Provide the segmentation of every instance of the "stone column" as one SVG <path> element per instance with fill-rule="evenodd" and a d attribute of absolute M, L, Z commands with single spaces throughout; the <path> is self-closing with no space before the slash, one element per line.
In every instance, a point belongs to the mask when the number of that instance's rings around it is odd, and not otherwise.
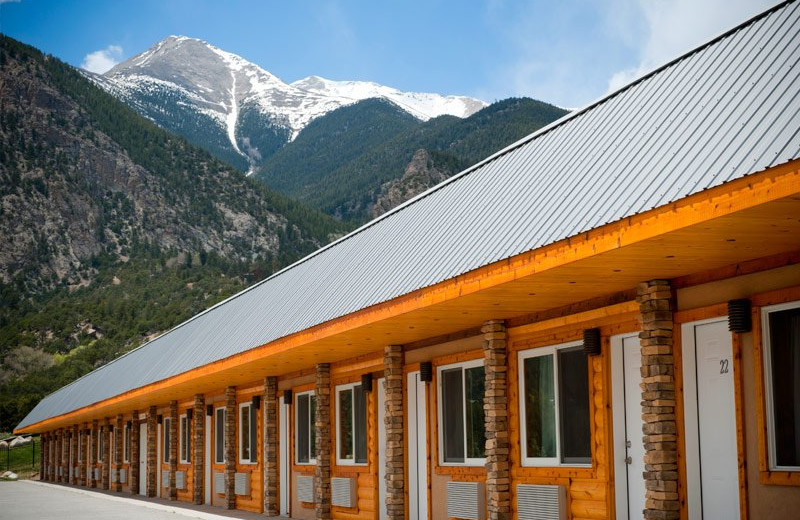
<path fill-rule="evenodd" d="M 140 458 L 139 445 L 140 441 L 139 436 L 139 411 L 134 409 L 132 413 L 133 417 L 130 434 L 130 440 L 131 444 L 130 451 L 130 470 L 131 478 L 130 493 L 137 496 L 140 492 L 139 486 Z"/>
<path fill-rule="evenodd" d="M 228 386 L 225 392 L 226 400 L 225 427 L 224 436 L 225 458 L 225 500 L 227 509 L 235 509 L 236 504 L 235 489 L 235 476 L 237 455 L 236 436 L 236 388 L 232 386 Z"/>
<path fill-rule="evenodd" d="M 405 516 L 405 500 L 404 477 L 405 460 L 404 449 L 403 372 L 404 355 L 402 345 L 388 345 L 384 349 L 385 403 L 385 417 L 386 445 L 378 448 L 384 450 L 386 462 L 385 475 L 387 493 L 385 506 L 381 503 L 380 507 L 386 507 L 387 516 L 388 520 L 402 520 Z"/>
<path fill-rule="evenodd" d="M 116 418 L 116 423 L 113 431 L 114 441 L 114 449 L 115 453 L 114 458 L 114 464 L 113 471 L 115 472 L 116 480 L 114 486 L 114 490 L 118 492 L 122 491 L 122 483 L 120 478 L 123 461 L 123 441 L 124 437 L 123 426 L 123 418 L 122 414 L 118 414 Z"/>
<path fill-rule="evenodd" d="M 88 455 L 86 450 L 87 440 L 87 435 L 89 431 L 87 423 L 84 423 L 80 431 L 79 438 L 79 457 L 80 461 L 79 470 L 79 481 L 81 485 L 86 486 L 87 482 Z"/>
<path fill-rule="evenodd" d="M 111 466 L 110 459 L 111 455 L 110 451 L 111 435 L 110 429 L 112 428 L 108 418 L 105 418 L 101 430 L 102 441 L 101 446 L 102 446 L 101 487 L 104 490 L 109 490 L 110 486 L 110 470 Z"/>
<path fill-rule="evenodd" d="M 485 370 L 484 408 L 486 441 L 485 446 L 486 466 L 487 507 L 489 520 L 509 520 L 511 516 L 509 447 L 507 369 L 507 335 L 505 322 L 501 320 L 486 321 L 482 327 Z"/>
<path fill-rule="evenodd" d="M 156 406 L 150 406 L 147 415 L 147 452 L 146 456 L 147 476 L 147 487 L 146 492 L 148 497 L 155 497 L 157 493 L 157 411 Z"/>
<path fill-rule="evenodd" d="M 176 476 L 178 459 L 178 402 L 174 400 L 170 402 L 170 428 L 169 433 L 170 437 L 169 450 L 169 459 L 170 463 L 169 470 L 169 500 L 177 500 Z"/>
<path fill-rule="evenodd" d="M 331 395 L 330 363 L 319 363 L 316 367 L 316 384 L 315 391 L 317 404 L 315 417 L 316 437 L 316 452 L 317 460 L 315 476 L 315 516 L 317 520 L 328 520 L 332 519 L 331 512 L 331 423 L 330 417 Z"/>
<path fill-rule="evenodd" d="M 98 447 L 99 439 L 98 420 L 93 420 L 91 428 L 91 441 L 89 459 L 90 462 L 89 467 L 90 476 L 89 474 L 90 485 L 92 489 L 97 487 L 97 480 L 95 474 L 95 468 L 97 461 Z"/>
<path fill-rule="evenodd" d="M 193 503 L 199 505 L 204 504 L 204 448 L 205 444 L 204 440 L 205 434 L 205 402 L 203 394 L 196 394 L 194 397 L 192 431 L 192 457 L 193 479 Z"/>
<path fill-rule="evenodd" d="M 637 300 L 640 307 L 642 326 L 640 338 L 642 361 L 642 410 L 645 471 L 643 475 L 646 491 L 644 518 L 650 520 L 672 520 L 680 518 L 680 505 L 678 498 L 677 450 L 673 342 L 673 295 L 669 280 L 654 280 L 637 285 Z"/>
<path fill-rule="evenodd" d="M 277 451 L 278 439 L 278 404 L 277 400 L 278 384 L 278 377 L 271 376 L 264 379 L 264 393 L 262 398 L 263 436 L 263 509 L 266 516 L 279 516 L 278 477 L 278 455 Z"/>
<path fill-rule="evenodd" d="M 69 460 L 71 475 L 70 481 L 72 485 L 77 485 L 79 481 L 79 477 L 77 468 L 78 464 L 78 458 L 79 426 L 74 424 L 70 436 L 70 456 Z"/>

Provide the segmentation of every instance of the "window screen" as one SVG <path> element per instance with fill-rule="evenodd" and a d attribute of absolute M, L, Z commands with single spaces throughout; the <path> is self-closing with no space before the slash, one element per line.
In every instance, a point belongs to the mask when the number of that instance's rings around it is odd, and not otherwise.
<path fill-rule="evenodd" d="M 800 307 L 771 312 L 769 316 L 769 350 L 771 369 L 770 377 L 772 405 L 772 437 L 775 465 L 781 467 L 800 467 Z"/>

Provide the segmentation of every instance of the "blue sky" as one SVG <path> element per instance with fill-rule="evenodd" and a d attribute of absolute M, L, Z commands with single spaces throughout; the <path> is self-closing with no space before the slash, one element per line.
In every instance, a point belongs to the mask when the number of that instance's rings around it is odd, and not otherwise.
<path fill-rule="evenodd" d="M 410 91 L 471 95 L 489 102 L 513 96 L 528 96 L 568 107 L 579 107 L 777 3 L 773 0 L 426 0 L 377 1 L 235 0 L 0 0 L 0 31 L 77 66 L 103 68 L 141 52 L 171 33 L 199 38 L 250 60 L 289 82 L 314 74 L 337 80 L 368 80 Z"/>

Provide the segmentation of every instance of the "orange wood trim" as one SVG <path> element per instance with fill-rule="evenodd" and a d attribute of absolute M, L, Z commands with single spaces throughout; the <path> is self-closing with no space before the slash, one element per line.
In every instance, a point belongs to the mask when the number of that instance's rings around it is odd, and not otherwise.
<path fill-rule="evenodd" d="M 79 409 L 32 424 L 20 431 L 31 433 L 42 431 L 52 424 L 74 418 L 145 395 L 154 391 L 245 365 L 266 355 L 290 351 L 296 347 L 431 305 L 448 301 L 517 279 L 529 276 L 677 230 L 796 194 L 800 191 L 800 158 L 785 164 L 743 177 L 665 205 L 516 256 L 508 258 L 394 299 L 315 326 L 254 348 L 124 393 Z"/>
<path fill-rule="evenodd" d="M 639 304 L 634 301 L 626 302 L 561 317 L 554 318 L 509 329 L 509 340 L 517 340 L 522 336 L 542 331 L 569 326 L 574 326 L 582 323 L 593 322 L 608 318 L 615 318 L 620 316 L 639 312 Z"/>
<path fill-rule="evenodd" d="M 686 437 L 683 383 L 683 362 L 682 339 L 682 328 L 677 322 L 673 328 L 673 355 L 674 371 L 675 393 L 675 406 L 677 441 L 677 453 L 678 491 L 679 499 L 681 510 L 680 518 L 688 518 L 686 454 L 686 448 L 685 441 Z"/>
<path fill-rule="evenodd" d="M 676 328 L 682 324 L 724 316 L 728 315 L 727 302 L 725 302 L 694 309 L 689 309 L 681 311 L 676 311 L 674 314 L 674 321 Z"/>
<path fill-rule="evenodd" d="M 675 278 L 671 281 L 674 289 L 678 289 L 726 279 L 800 263 L 800 251 L 793 251 L 729 265 L 725 267 Z"/>
<path fill-rule="evenodd" d="M 361 373 L 372 372 L 383 368 L 383 353 L 378 354 L 367 354 L 343 361 L 331 364 L 331 378 L 342 378 L 351 376 L 356 373 L 361 374 Z"/>
<path fill-rule="evenodd" d="M 732 338 L 733 360 L 735 395 L 735 412 L 737 443 L 740 513 L 740 520 L 747 520 L 748 516 L 747 471 L 747 463 L 745 433 L 745 414 L 744 407 L 743 382 L 742 345 L 741 334 L 735 333 L 731 333 Z"/>
<path fill-rule="evenodd" d="M 796 286 L 754 295 L 750 298 L 753 307 L 762 307 L 794 301 L 800 300 L 800 286 Z"/>

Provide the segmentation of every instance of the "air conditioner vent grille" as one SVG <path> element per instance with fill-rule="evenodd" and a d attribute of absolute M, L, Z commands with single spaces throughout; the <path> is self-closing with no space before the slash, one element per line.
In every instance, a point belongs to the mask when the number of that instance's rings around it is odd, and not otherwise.
<path fill-rule="evenodd" d="M 563 486 L 553 485 L 523 485 L 521 484 L 517 486 L 517 502 L 518 520 L 566 520 L 566 491 Z"/>

